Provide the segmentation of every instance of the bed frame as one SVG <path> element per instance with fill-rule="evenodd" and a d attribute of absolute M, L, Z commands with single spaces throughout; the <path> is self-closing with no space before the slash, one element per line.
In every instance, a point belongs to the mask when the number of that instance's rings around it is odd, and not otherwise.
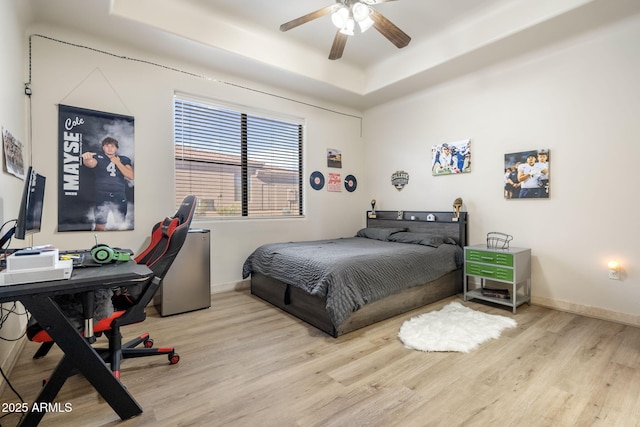
<path fill-rule="evenodd" d="M 334 327 L 326 311 L 326 302 L 324 298 L 312 295 L 294 286 L 289 286 L 271 277 L 258 273 L 253 273 L 251 279 L 251 293 L 310 324 L 332 336 L 336 337 L 386 319 L 429 304 L 462 292 L 462 269 L 458 269 L 433 281 L 413 287 L 366 305 L 352 315 L 339 327 Z M 376 218 L 371 218 L 367 211 L 367 227 L 387 228 L 392 227 L 406 227 L 408 231 L 433 233 L 451 237 L 463 248 L 467 243 L 467 212 L 461 212 L 457 221 L 454 221 L 454 212 L 416 211 L 376 211 Z"/>

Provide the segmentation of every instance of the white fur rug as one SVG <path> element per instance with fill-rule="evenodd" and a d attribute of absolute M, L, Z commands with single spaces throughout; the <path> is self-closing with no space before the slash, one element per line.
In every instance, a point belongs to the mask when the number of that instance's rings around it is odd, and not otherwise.
<path fill-rule="evenodd" d="M 517 326 L 517 322 L 513 319 L 508 317 L 488 314 L 470 309 L 457 302 L 452 302 L 438 311 L 429 312 L 410 319 L 404 322 L 400 329 L 398 336 L 407 348 L 424 351 L 459 352 L 468 352 L 475 349 L 482 343 L 491 339 L 498 338 L 503 330 Z"/>

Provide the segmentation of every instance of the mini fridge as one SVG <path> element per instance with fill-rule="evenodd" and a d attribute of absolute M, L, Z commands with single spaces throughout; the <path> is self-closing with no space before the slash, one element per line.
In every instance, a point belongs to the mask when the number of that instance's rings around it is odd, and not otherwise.
<path fill-rule="evenodd" d="M 160 288 L 154 297 L 154 304 L 160 315 L 165 316 L 188 312 L 210 307 L 211 303 L 210 280 L 210 230 L 193 228 L 189 230 L 184 244 L 166 275 Z"/>

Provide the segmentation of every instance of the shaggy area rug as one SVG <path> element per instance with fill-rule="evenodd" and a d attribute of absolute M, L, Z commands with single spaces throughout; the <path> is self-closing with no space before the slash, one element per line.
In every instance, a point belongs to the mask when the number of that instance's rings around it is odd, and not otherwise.
<path fill-rule="evenodd" d="M 438 311 L 429 312 L 410 319 L 404 322 L 400 329 L 398 336 L 407 348 L 430 352 L 436 351 L 445 352 L 468 352 L 475 349 L 482 343 L 491 339 L 498 338 L 503 330 L 517 326 L 517 322 L 513 319 L 508 317 L 488 314 L 470 309 L 457 302 L 452 302 Z"/>

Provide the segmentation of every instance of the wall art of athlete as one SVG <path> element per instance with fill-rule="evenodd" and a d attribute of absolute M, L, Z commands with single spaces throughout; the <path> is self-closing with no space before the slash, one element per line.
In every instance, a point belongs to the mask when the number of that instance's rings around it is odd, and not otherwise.
<path fill-rule="evenodd" d="M 105 231 L 109 213 L 113 215 L 116 224 L 124 224 L 127 212 L 127 202 L 126 192 L 127 180 L 134 180 L 134 171 L 131 159 L 117 154 L 119 146 L 118 141 L 111 137 L 106 137 L 102 142 L 102 153 L 86 152 L 82 154 L 82 161 L 84 166 L 93 170 L 95 178 L 94 205 L 94 219 L 95 223 L 94 230 L 99 231 Z"/>

